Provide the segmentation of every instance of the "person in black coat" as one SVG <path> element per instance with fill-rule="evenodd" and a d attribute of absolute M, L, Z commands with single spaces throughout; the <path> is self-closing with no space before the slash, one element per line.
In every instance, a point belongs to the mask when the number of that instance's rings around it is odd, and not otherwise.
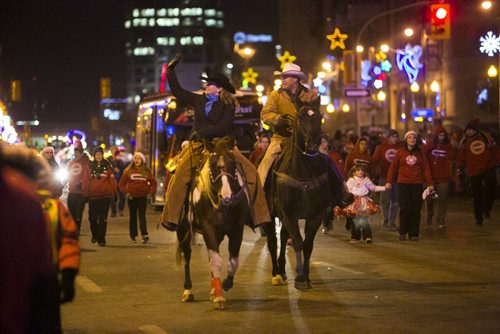
<path fill-rule="evenodd" d="M 185 146 L 180 153 L 176 169 L 168 185 L 163 213 L 160 219 L 162 226 L 171 231 L 176 230 L 182 213 L 182 208 L 187 195 L 187 186 L 191 180 L 192 171 L 197 167 L 201 159 L 204 147 L 201 139 L 208 139 L 221 138 L 232 134 L 235 114 L 235 108 L 239 105 L 234 95 L 235 91 L 228 78 L 222 74 L 216 73 L 207 77 L 199 77 L 207 82 L 205 92 L 200 95 L 183 89 L 179 83 L 174 68 L 180 60 L 180 54 L 176 56 L 167 66 L 167 79 L 172 93 L 180 102 L 194 107 L 194 123 L 189 145 Z M 271 221 L 265 200 L 265 196 L 254 165 L 235 148 L 233 152 L 235 159 L 242 167 L 245 173 L 249 194 L 257 194 L 251 199 L 254 211 L 254 225 Z"/>

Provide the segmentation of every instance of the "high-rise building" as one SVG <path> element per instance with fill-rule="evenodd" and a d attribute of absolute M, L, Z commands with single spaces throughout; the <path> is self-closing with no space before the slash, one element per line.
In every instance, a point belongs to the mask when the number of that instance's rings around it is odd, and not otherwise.
<path fill-rule="evenodd" d="M 134 110 L 142 95 L 159 91 L 161 80 L 162 65 L 166 63 L 178 52 L 182 54 L 182 61 L 178 68 L 183 86 L 187 89 L 194 90 L 200 88 L 198 78 L 214 61 L 217 48 L 216 44 L 222 33 L 225 26 L 224 17 L 220 0 L 128 0 L 125 20 L 126 38 L 127 76 L 127 96 L 129 100 L 129 107 Z"/>

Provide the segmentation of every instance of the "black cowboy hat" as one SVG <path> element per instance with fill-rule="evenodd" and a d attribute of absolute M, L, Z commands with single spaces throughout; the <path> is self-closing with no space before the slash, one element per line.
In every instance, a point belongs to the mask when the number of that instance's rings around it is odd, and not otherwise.
<path fill-rule="evenodd" d="M 236 92 L 235 89 L 231 84 L 229 80 L 226 76 L 221 73 L 214 73 L 214 74 L 207 77 L 201 76 L 200 79 L 208 82 L 212 82 L 216 84 L 217 86 L 218 87 L 223 88 L 233 94 L 237 93 Z"/>

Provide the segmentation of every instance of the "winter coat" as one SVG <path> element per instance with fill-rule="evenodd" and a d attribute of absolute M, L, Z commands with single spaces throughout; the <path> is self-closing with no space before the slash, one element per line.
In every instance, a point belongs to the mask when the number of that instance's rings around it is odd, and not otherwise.
<path fill-rule="evenodd" d="M 157 183 L 149 169 L 145 169 L 144 173 L 142 168 L 133 166 L 126 168 L 120 180 L 119 185 L 120 191 L 129 194 L 133 197 L 144 197 L 151 193 L 152 194 L 156 193 Z"/>
<path fill-rule="evenodd" d="M 446 183 L 450 182 L 451 178 L 451 165 L 454 160 L 456 156 L 456 152 L 452 145 L 448 142 L 444 143 L 432 143 L 426 146 L 425 149 L 429 163 L 432 177 L 435 183 Z"/>
<path fill-rule="evenodd" d="M 74 158 L 68 163 L 66 168 L 68 172 L 68 177 L 69 193 L 81 194 L 86 197 L 88 196 L 90 175 L 89 160 L 88 156 L 84 154 L 78 159 Z"/>
<path fill-rule="evenodd" d="M 390 166 L 394 158 L 397 151 L 401 146 L 400 144 L 396 144 L 392 145 L 387 141 L 378 146 L 375 151 L 372 157 L 372 172 L 373 176 L 375 175 L 379 175 L 383 177 L 386 177 Z"/>
<path fill-rule="evenodd" d="M 110 198 L 116 193 L 117 189 L 117 184 L 116 179 L 113 172 L 113 168 L 111 164 L 108 160 L 103 160 L 100 162 L 94 161 L 90 161 L 89 165 L 90 167 L 89 197 L 92 199 Z"/>
<path fill-rule="evenodd" d="M 478 132 L 475 136 L 463 138 L 459 145 L 457 155 L 457 168 L 466 167 L 466 172 L 468 176 L 473 176 L 481 173 L 494 167 L 497 162 L 498 148 L 493 140 L 485 132 Z"/>
<path fill-rule="evenodd" d="M 390 166 L 387 176 L 387 182 L 392 183 L 397 176 L 397 183 L 406 184 L 423 184 L 427 182 L 427 186 L 432 186 L 433 182 L 428 161 L 424 151 L 421 148 L 417 147 L 410 151 L 409 151 L 406 146 L 397 151 L 395 156 Z"/>
<path fill-rule="evenodd" d="M 345 165 L 345 174 L 347 175 L 352 167 L 355 165 L 359 165 L 364 167 L 367 173 L 371 172 L 370 168 L 371 168 L 372 157 L 370 155 L 368 151 L 362 152 L 360 151 L 359 146 L 361 139 L 359 139 L 356 143 L 353 150 L 349 152 L 346 158 Z"/>

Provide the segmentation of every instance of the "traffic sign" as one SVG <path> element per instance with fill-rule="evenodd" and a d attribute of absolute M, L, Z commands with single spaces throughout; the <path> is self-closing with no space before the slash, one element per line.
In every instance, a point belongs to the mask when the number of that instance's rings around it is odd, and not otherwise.
<path fill-rule="evenodd" d="M 411 112 L 412 117 L 416 118 L 417 117 L 429 118 L 434 116 L 434 112 L 433 109 L 428 109 L 422 108 L 420 109 L 413 109 Z"/>
<path fill-rule="evenodd" d="M 366 88 L 356 88 L 352 89 L 345 89 L 344 91 L 345 97 L 350 98 L 365 98 L 371 96 L 371 92 L 370 89 Z"/>

